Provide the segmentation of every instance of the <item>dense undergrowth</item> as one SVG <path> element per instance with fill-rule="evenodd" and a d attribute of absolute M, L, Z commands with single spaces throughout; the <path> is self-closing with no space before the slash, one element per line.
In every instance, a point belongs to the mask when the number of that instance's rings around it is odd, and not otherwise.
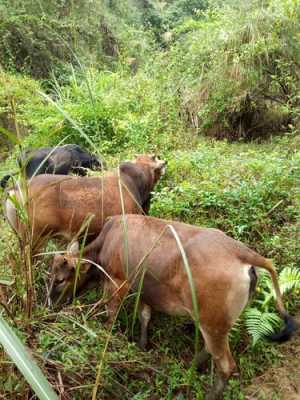
<path fill-rule="evenodd" d="M 238 7 L 231 1 L 220 2 L 220 7 L 212 7 L 207 2 L 188 2 L 181 0 L 163 6 L 160 2 L 102 2 L 102 9 L 95 0 L 83 15 L 80 7 L 72 9 L 73 2 L 51 2 L 50 9 L 33 7 L 30 1 L 17 11 L 17 2 L 0 1 L 0 7 L 5 8 L 0 25 L 2 54 L 0 76 L 0 113 L 1 153 L 0 176 L 17 170 L 15 159 L 20 147 L 12 145 L 17 135 L 21 147 L 35 147 L 75 142 L 104 154 L 110 168 L 140 152 L 156 152 L 169 161 L 167 173 L 155 190 L 150 214 L 160 217 L 179 220 L 201 226 L 217 227 L 274 260 L 280 274 L 281 289 L 286 293 L 285 303 L 291 313 L 299 308 L 300 216 L 299 87 L 299 5 L 294 0 L 251 1 Z M 11 285 L 0 286 L 0 298 L 8 303 L 7 317 L 30 348 L 51 382 L 66 399 L 91 398 L 97 368 L 103 361 L 98 399 L 202 399 L 211 381 L 211 371 L 200 375 L 190 368 L 193 355 L 194 330 L 179 319 L 155 314 L 150 330 L 150 350 L 142 353 L 131 338 L 132 311 L 129 299 L 110 335 L 103 325 L 101 310 L 94 318 L 87 318 L 91 303 L 99 298 L 101 290 L 91 291 L 58 312 L 45 308 L 46 268 L 50 261 L 49 256 L 39 261 L 33 273 L 37 298 L 31 320 L 24 313 L 25 293 L 24 273 L 16 238 L 3 219 L 1 223 L 0 264 L 1 278 L 12 281 Z M 280 325 L 274 306 L 270 281 L 263 274 L 256 296 L 232 332 L 232 344 L 244 385 L 277 359 L 278 348 L 263 341 L 262 336 Z M 32 392 L 4 353 L 0 349 L 0 394 L 5 398 L 30 399 Z M 225 399 L 243 399 L 240 384 L 233 379 Z M 26 52 L 20 55 L 21 44 L 16 45 L 16 31 L 20 33 Z M 55 41 L 54 33 L 64 36 L 64 41 Z M 32 16 L 24 34 L 26 15 Z M 213 137 L 229 139 L 217 141 Z M 19 57 L 26 63 L 19 64 Z"/>

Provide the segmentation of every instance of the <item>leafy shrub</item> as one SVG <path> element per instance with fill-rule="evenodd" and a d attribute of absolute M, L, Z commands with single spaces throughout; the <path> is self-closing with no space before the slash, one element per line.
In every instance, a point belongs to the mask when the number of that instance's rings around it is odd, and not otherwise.
<path fill-rule="evenodd" d="M 175 120 L 171 121 L 161 114 L 161 109 L 152 79 L 142 73 L 129 80 L 127 75 L 123 76 L 118 73 L 98 72 L 91 69 L 84 72 L 74 73 L 70 78 L 70 84 L 65 87 L 55 84 L 50 94 L 46 95 L 40 90 L 35 91 L 40 101 L 28 102 L 23 111 L 23 118 L 30 119 L 32 134 L 26 138 L 24 144 L 28 146 L 38 146 L 58 143 L 65 138 L 69 142 L 73 141 L 89 146 L 86 137 L 104 152 L 114 154 L 132 147 L 133 152 L 142 152 L 160 147 L 162 143 L 169 146 L 174 144 L 168 142 L 169 134 L 177 124 Z"/>
<path fill-rule="evenodd" d="M 164 15 L 164 23 L 168 28 L 172 28 L 176 26 L 186 18 L 191 16 L 197 19 L 197 13 L 199 16 L 199 11 L 207 8 L 208 4 L 207 0 L 177 0 L 171 2 L 166 8 Z"/>
<path fill-rule="evenodd" d="M 41 0 L 35 8 L 31 0 L 26 0 L 22 2 L 3 0 L 4 11 L 0 13 L 0 61 L 5 70 L 24 72 L 36 78 L 43 79 L 51 79 L 53 72 L 61 83 L 65 83 L 65 77 L 70 71 L 69 63 L 77 67 L 83 64 L 96 65 L 102 69 L 105 67 L 114 68 L 119 57 L 130 53 L 132 57 L 136 57 L 141 65 L 144 50 L 150 48 L 151 38 L 151 33 L 145 33 L 141 27 L 142 21 L 142 13 L 139 4 L 131 0 L 121 2 L 109 2 L 98 0 L 92 0 L 87 4 L 82 0 L 75 2 L 55 0 L 50 2 Z"/>
<path fill-rule="evenodd" d="M 241 3 L 237 6 L 231 6 L 226 3 L 221 7 L 210 9 L 202 14 L 200 21 L 188 20 L 174 30 L 179 38 L 168 56 L 172 59 L 169 79 L 176 79 L 181 97 L 181 112 L 187 124 L 208 135 L 219 138 L 242 139 L 251 139 L 264 136 L 272 132 L 286 129 L 299 114 L 299 82 L 298 75 L 300 51 L 299 40 L 296 40 L 299 23 L 298 3 L 294 1 L 275 0 L 262 7 L 255 1 Z"/>
<path fill-rule="evenodd" d="M 16 142 L 15 138 L 18 134 L 22 137 L 26 135 L 30 130 L 30 118 L 27 120 L 24 114 L 24 110 L 28 104 L 28 100 L 30 99 L 30 103 L 33 108 L 41 101 L 36 96 L 36 92 L 39 88 L 39 84 L 31 79 L 15 75 L 5 73 L 0 69 L 0 145 L 1 157 L 5 158 L 8 153 L 12 151 L 13 146 Z"/>
<path fill-rule="evenodd" d="M 75 62 L 75 58 L 69 43 L 72 39 L 69 27 L 65 25 L 59 24 L 54 21 L 46 21 L 34 16 L 23 15 L 11 17 L 1 23 L 0 28 L 0 62 L 3 67 L 20 72 L 26 72 L 37 78 L 47 78 L 53 70 L 60 73 L 67 70 L 65 64 L 71 62 Z"/>

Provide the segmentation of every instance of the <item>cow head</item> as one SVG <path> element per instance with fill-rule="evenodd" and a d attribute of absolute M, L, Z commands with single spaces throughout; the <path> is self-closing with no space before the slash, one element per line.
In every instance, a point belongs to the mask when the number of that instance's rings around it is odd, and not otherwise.
<path fill-rule="evenodd" d="M 106 164 L 104 160 L 103 159 L 99 159 L 97 156 L 93 155 L 91 157 L 90 164 L 89 168 L 93 170 L 101 170 L 106 169 Z"/>
<path fill-rule="evenodd" d="M 96 171 L 98 171 L 106 169 L 106 165 L 105 161 L 101 158 L 99 158 L 95 155 L 89 155 L 84 158 L 82 157 L 80 161 L 82 167 L 90 169 Z"/>
<path fill-rule="evenodd" d="M 79 257 L 79 245 L 77 241 L 71 245 L 66 254 L 62 255 L 57 253 L 54 257 L 50 272 L 51 285 L 50 286 L 50 297 L 52 302 L 56 303 L 63 300 L 70 301 L 73 296 L 75 282 L 76 280 L 76 291 L 82 288 L 87 281 L 91 264 L 80 260 Z"/>
<path fill-rule="evenodd" d="M 154 184 L 160 179 L 160 177 L 164 175 L 166 170 L 167 161 L 160 159 L 157 155 L 153 154 L 144 154 L 142 155 L 136 155 L 135 158 L 134 162 L 137 164 L 144 166 L 152 172 L 153 172 Z"/>

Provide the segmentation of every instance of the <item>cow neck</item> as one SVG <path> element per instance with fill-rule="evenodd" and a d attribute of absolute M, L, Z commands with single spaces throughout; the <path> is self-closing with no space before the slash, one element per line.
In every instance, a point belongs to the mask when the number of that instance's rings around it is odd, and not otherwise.
<path fill-rule="evenodd" d="M 95 263 L 97 263 L 98 256 L 99 250 L 97 246 L 97 243 L 92 242 L 91 244 L 86 247 L 83 251 L 82 257 Z"/>
<path fill-rule="evenodd" d="M 125 184 L 128 179 L 132 182 L 128 189 L 130 190 L 135 189 L 138 194 L 138 198 L 137 199 L 141 207 L 149 200 L 151 190 L 153 189 L 154 183 L 154 179 L 150 167 L 145 164 L 137 164 L 129 162 L 124 162 L 126 163 L 121 164 L 120 168 L 121 178 L 125 180 Z"/>
<path fill-rule="evenodd" d="M 142 200 L 142 205 L 144 205 L 149 199 L 154 186 L 154 180 L 153 173 L 151 169 L 148 165 L 144 164 L 139 164 L 138 166 L 142 172 L 144 178 L 141 183 L 140 187 L 138 187 Z"/>

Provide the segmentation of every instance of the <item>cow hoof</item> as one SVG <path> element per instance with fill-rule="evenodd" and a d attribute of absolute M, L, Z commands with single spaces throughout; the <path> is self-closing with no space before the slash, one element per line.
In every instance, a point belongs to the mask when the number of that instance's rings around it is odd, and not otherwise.
<path fill-rule="evenodd" d="M 145 348 L 147 347 L 147 343 L 143 341 L 140 340 L 137 344 L 140 349 L 140 350 L 144 351 L 148 350 Z"/>
<path fill-rule="evenodd" d="M 222 398 L 222 395 L 217 393 L 216 392 L 212 390 L 213 391 L 211 391 L 205 396 L 205 400 L 218 400 Z"/>
<path fill-rule="evenodd" d="M 204 347 L 199 353 L 195 355 L 193 362 L 197 370 L 197 372 L 201 373 L 205 371 L 208 368 L 209 364 L 210 355 L 206 350 Z"/>
<path fill-rule="evenodd" d="M 206 360 L 206 361 L 199 363 L 196 362 L 196 369 L 199 374 L 205 373 L 208 369 L 209 365 L 209 360 Z"/>

